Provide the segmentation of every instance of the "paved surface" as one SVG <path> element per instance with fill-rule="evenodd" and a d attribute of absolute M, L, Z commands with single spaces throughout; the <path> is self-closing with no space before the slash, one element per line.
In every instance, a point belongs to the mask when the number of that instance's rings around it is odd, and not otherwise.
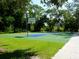
<path fill-rule="evenodd" d="M 37 56 L 33 56 L 29 59 L 41 59 Z"/>
<path fill-rule="evenodd" d="M 79 36 L 74 36 L 76 37 L 72 37 L 68 43 L 61 49 L 59 51 L 54 57 L 51 58 L 54 59 L 79 59 Z"/>

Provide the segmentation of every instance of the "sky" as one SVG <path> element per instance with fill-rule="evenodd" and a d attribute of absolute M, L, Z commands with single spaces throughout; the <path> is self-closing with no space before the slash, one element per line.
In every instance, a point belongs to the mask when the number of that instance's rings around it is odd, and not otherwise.
<path fill-rule="evenodd" d="M 68 0 L 68 2 L 73 2 L 73 0 Z"/>
<path fill-rule="evenodd" d="M 44 9 L 48 8 L 42 4 L 41 4 L 40 0 L 32 0 L 33 4 L 36 4 L 44 8 Z"/>

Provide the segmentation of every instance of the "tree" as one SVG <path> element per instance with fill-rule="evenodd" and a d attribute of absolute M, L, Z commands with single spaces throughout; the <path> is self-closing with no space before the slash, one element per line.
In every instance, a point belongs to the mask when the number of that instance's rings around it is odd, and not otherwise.
<path fill-rule="evenodd" d="M 33 31 L 39 32 L 37 31 L 41 31 L 41 29 L 44 25 L 44 23 L 49 21 L 49 20 L 46 15 L 42 15 L 44 16 L 40 17 L 40 20 L 37 20 L 35 26 L 35 30 Z"/>
<path fill-rule="evenodd" d="M 28 10 L 26 8 L 30 1 L 30 0 L 0 0 L 0 17 L 2 17 L 1 21 L 4 23 L 4 27 L 7 27 L 5 28 L 6 31 L 6 28 L 8 28 L 9 25 L 8 25 L 10 21 L 12 20 L 12 22 L 14 22 L 13 24 L 17 25 L 18 24 L 17 28 L 19 28 L 21 24 L 22 18 L 23 18 L 23 16 L 26 10 Z M 13 26 L 14 27 L 14 29 L 16 29 L 15 27 L 17 26 Z M 17 22 L 17 24 L 15 22 Z M 14 30 L 15 33 L 15 30 Z M 12 18 L 14 18 L 12 19 Z M 13 19 L 15 19 L 13 20 Z M 18 21 L 18 22 L 17 21 Z M 20 25 L 19 25 L 20 24 Z"/>
<path fill-rule="evenodd" d="M 78 32 L 79 26 L 79 8 L 77 8 L 75 14 L 74 15 L 76 18 L 76 28 Z"/>
<path fill-rule="evenodd" d="M 62 6 L 65 1 L 69 1 L 67 0 L 41 0 L 41 2 L 51 6 L 56 5 L 57 7 Z"/>
<path fill-rule="evenodd" d="M 68 0 L 41 0 L 41 2 L 46 4 L 48 6 L 53 7 L 51 6 L 56 7 L 50 10 L 49 11 L 49 12 L 52 11 L 51 13 L 51 17 L 55 16 L 55 20 L 57 20 L 57 22 L 52 25 L 56 24 L 60 24 L 61 19 L 59 18 L 63 16 L 62 15 L 60 12 L 59 8 L 63 6 L 62 5 Z M 59 26 L 61 25 L 57 25 L 57 29 L 59 32 Z M 54 11 L 55 11 L 55 12 L 54 13 Z"/>
<path fill-rule="evenodd" d="M 64 18 L 64 29 L 65 31 L 76 32 L 78 31 L 76 19 L 77 18 L 73 15 L 67 10 L 66 11 L 65 10 L 63 14 Z"/>
<path fill-rule="evenodd" d="M 4 32 L 5 28 L 4 24 L 1 19 L 3 18 L 1 16 L 0 19 L 0 31 L 3 32 Z"/>
<path fill-rule="evenodd" d="M 36 21 L 39 20 L 42 15 L 42 14 L 44 10 L 42 7 L 36 4 L 29 4 L 27 8 L 29 8 L 26 10 L 30 13 L 28 13 L 28 17 L 26 17 L 27 19 L 30 18 L 35 18 Z M 35 30 L 30 28 L 32 27 L 33 28 L 35 24 L 30 23 L 29 25 L 28 23 L 28 29 L 29 31 L 33 31 Z M 23 21 L 23 29 L 27 29 L 26 26 L 27 26 L 26 23 L 27 20 L 25 18 Z M 26 16 L 26 13 L 25 14 Z"/>
<path fill-rule="evenodd" d="M 42 7 L 35 4 L 31 4 L 28 6 L 29 16 L 29 17 L 33 17 L 40 18 L 42 14 L 44 11 L 44 9 Z"/>

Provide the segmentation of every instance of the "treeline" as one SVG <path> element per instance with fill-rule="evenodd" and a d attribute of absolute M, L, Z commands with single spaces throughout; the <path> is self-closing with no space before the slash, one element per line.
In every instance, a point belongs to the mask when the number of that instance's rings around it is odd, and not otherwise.
<path fill-rule="evenodd" d="M 29 12 L 29 17 L 35 17 L 36 19 L 36 20 L 40 18 L 41 15 L 43 10 L 45 10 L 43 8 L 37 5 L 34 5 L 30 3 L 32 1 L 30 0 L 0 0 L 0 32 L 20 32 L 27 31 L 27 27 L 28 25 L 28 30 L 31 31 L 30 28 L 30 24 L 27 25 L 28 16 L 26 15 L 25 15 L 28 10 Z M 36 30 L 31 30 L 34 31 Z"/>
<path fill-rule="evenodd" d="M 26 32 L 27 30 L 30 31 L 39 32 L 43 32 L 48 31 L 46 32 L 61 31 L 65 31 L 78 32 L 79 30 L 79 8 L 78 8 L 79 6 L 77 6 L 77 7 L 75 10 L 73 6 L 73 8 L 75 11 L 74 10 L 72 14 L 71 9 L 63 10 L 61 10 L 57 9 L 59 8 L 58 3 L 57 6 L 56 4 L 57 8 L 49 9 L 45 11 L 44 10 L 43 8 L 37 5 L 30 4 L 30 0 L 0 0 L 0 32 Z M 34 17 L 36 20 L 37 21 L 33 24 L 27 24 L 27 21 L 28 19 L 30 17 Z M 29 17 L 27 15 L 25 16 L 24 16 L 26 13 L 26 11 L 29 11 Z M 41 15 L 45 13 L 46 13 L 46 15 Z M 47 15 L 49 15 L 48 19 L 47 16 Z M 66 4 L 68 5 L 67 7 L 70 5 Z M 56 2 L 51 2 L 54 3 Z M 24 18 L 25 17 L 27 18 Z"/>

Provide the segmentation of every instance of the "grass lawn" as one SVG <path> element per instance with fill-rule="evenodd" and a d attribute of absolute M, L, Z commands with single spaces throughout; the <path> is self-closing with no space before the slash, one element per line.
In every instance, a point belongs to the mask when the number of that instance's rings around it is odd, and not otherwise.
<path fill-rule="evenodd" d="M 38 37 L 31 37 L 25 38 L 27 37 L 21 38 L 11 37 L 7 37 L 11 35 L 13 36 L 13 35 L 17 36 L 18 34 L 17 35 L 13 34 L 8 34 L 4 35 L 6 34 L 1 34 L 0 37 L 1 35 L 0 42 L 0 48 L 3 48 L 10 52 L 17 50 L 22 50 L 31 48 L 31 51 L 38 51 L 36 52 L 41 58 L 42 59 L 50 59 L 50 57 L 55 55 L 55 54 L 59 49 L 63 47 L 64 44 L 68 41 L 71 36 L 70 34 L 63 33 L 61 34 L 48 34 L 44 36 Z M 22 34 L 24 33 L 20 34 L 20 35 L 24 35 Z"/>

